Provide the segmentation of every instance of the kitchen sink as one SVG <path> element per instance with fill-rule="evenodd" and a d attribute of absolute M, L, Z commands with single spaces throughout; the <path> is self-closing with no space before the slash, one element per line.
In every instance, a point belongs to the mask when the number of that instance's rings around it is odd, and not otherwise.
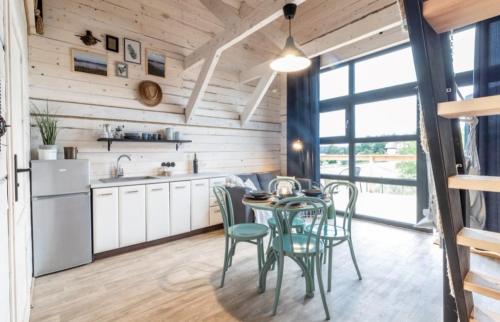
<path fill-rule="evenodd" d="M 98 181 L 101 181 L 103 183 L 109 183 L 122 182 L 135 181 L 148 180 L 157 179 L 157 177 L 151 176 L 137 176 L 135 177 L 117 177 L 101 179 Z"/>

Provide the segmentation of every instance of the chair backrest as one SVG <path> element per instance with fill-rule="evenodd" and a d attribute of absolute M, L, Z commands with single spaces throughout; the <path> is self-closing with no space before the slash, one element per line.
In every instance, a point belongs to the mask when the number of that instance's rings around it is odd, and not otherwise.
<path fill-rule="evenodd" d="M 279 185 L 283 183 L 288 184 L 294 189 L 299 191 L 303 189 L 302 188 L 301 185 L 299 181 L 291 177 L 278 177 L 280 178 L 275 178 L 269 182 L 268 189 L 269 192 L 271 193 L 275 192 L 278 188 Z"/>
<path fill-rule="evenodd" d="M 318 229 L 313 229 L 301 232 L 303 242 L 305 242 L 305 255 L 308 256 L 313 244 L 319 249 L 320 241 L 320 233 L 326 222 L 327 218 L 327 206 L 325 202 L 319 198 L 309 197 L 294 197 L 284 199 L 276 203 L 273 210 L 273 215 L 277 224 L 277 232 L 278 250 L 283 251 L 282 245 L 289 242 L 293 254 L 297 247 L 304 247 L 304 244 L 298 245 L 294 245 L 294 241 L 290 232 L 292 232 L 293 222 L 294 218 L 302 211 L 295 207 L 300 204 L 302 209 L 307 205 L 308 219 L 312 227 L 317 227 Z"/>
<path fill-rule="evenodd" d="M 335 205 L 335 200 L 338 199 L 338 193 L 344 188 L 348 194 L 348 199 L 344 213 L 342 225 L 342 228 L 351 231 L 351 226 L 352 218 L 355 212 L 355 209 L 358 196 L 358 189 L 355 184 L 349 182 L 343 181 L 333 181 L 326 185 L 324 189 L 324 193 L 330 197 L 332 201 L 332 206 L 334 225 L 338 224 L 337 223 Z"/>
<path fill-rule="evenodd" d="M 234 223 L 234 214 L 231 197 L 228 190 L 223 186 L 214 186 L 213 189 L 214 194 L 216 197 L 220 210 L 223 221 L 224 231 L 227 236 L 229 227 L 231 227 Z"/>

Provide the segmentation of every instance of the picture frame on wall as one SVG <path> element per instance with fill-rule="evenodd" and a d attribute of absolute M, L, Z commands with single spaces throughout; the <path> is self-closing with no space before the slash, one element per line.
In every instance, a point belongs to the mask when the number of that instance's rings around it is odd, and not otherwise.
<path fill-rule="evenodd" d="M 116 37 L 110 35 L 106 35 L 106 50 L 111 51 L 117 53 L 119 52 L 119 39 Z"/>
<path fill-rule="evenodd" d="M 124 38 L 124 61 L 137 64 L 141 64 L 141 43 L 138 41 L 133 40 L 126 38 Z"/>
<path fill-rule="evenodd" d="M 166 75 L 166 55 L 155 50 L 148 49 L 146 52 L 146 74 L 164 78 Z"/>
<path fill-rule="evenodd" d="M 128 78 L 128 64 L 121 62 L 116 62 L 115 67 L 115 74 L 117 77 Z"/>
<path fill-rule="evenodd" d="M 71 63 L 72 71 L 86 73 L 94 75 L 103 76 L 108 76 L 108 67 L 107 56 L 104 54 L 88 51 L 76 49 L 71 49 Z"/>

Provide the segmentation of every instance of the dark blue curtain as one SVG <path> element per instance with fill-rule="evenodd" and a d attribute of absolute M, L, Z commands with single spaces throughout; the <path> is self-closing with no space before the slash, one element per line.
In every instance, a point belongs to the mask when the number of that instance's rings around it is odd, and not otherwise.
<path fill-rule="evenodd" d="M 288 73 L 287 79 L 287 175 L 311 179 L 318 182 L 320 178 L 319 157 L 319 76 L 320 66 L 319 57 L 312 60 L 311 67 L 304 71 L 295 73 Z M 301 152 L 294 151 L 291 144 L 296 140 L 302 140 L 305 149 Z"/>
<path fill-rule="evenodd" d="M 500 94 L 500 16 L 477 24 L 476 29 L 475 66 L 474 73 L 474 97 L 480 97 Z M 478 149 L 482 175 L 500 176 L 500 116 L 479 117 L 477 137 Z M 485 193 L 486 209 L 486 229 L 492 231 L 500 232 L 500 193 Z"/>

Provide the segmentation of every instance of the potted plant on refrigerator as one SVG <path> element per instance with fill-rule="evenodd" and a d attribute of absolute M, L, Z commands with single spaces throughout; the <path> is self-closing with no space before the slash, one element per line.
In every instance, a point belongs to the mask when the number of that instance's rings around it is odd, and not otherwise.
<path fill-rule="evenodd" d="M 41 136 L 43 144 L 39 146 L 38 151 L 38 160 L 57 160 L 57 145 L 55 144 L 58 131 L 57 122 L 58 122 L 53 115 L 49 113 L 48 106 L 46 111 L 42 111 L 35 107 L 34 107 L 32 111 L 32 115 L 35 122 L 40 131 Z"/>

